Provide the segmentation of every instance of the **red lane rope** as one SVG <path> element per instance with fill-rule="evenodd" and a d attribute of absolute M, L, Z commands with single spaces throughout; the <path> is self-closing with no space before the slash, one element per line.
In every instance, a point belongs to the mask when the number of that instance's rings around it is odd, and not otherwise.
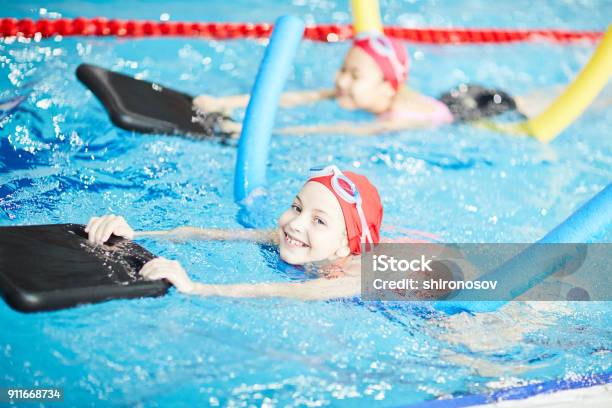
<path fill-rule="evenodd" d="M 200 37 L 216 39 L 263 38 L 270 36 L 273 26 L 266 23 L 214 23 L 119 20 L 100 18 L 86 18 L 81 17 L 73 19 L 40 20 L 5 18 L 0 19 L 0 37 L 8 37 L 17 36 L 29 38 L 43 38 L 55 36 L 108 36 L 131 37 L 176 36 L 189 37 Z M 396 27 L 387 27 L 384 32 L 392 37 L 416 43 L 433 44 L 467 44 L 504 43 L 528 41 L 547 41 L 557 43 L 567 43 L 579 41 L 597 42 L 604 36 L 602 31 L 579 31 L 547 29 L 508 30 L 504 29 L 434 28 L 429 29 Z M 332 42 L 347 40 L 353 37 L 353 26 L 330 24 L 306 27 L 304 38 L 315 41 Z"/>

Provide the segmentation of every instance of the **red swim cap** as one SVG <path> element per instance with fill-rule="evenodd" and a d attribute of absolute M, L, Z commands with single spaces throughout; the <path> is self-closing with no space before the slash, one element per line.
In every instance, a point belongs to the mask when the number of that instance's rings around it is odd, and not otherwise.
<path fill-rule="evenodd" d="M 383 207 L 377 190 L 371 182 L 364 176 L 348 171 L 341 172 L 353 182 L 359 192 L 362 202 L 361 206 L 363 210 L 368 228 L 374 244 L 380 243 L 380 230 L 383 214 Z M 315 177 L 308 180 L 321 183 L 331 191 L 339 202 L 342 210 L 347 232 L 348 245 L 352 254 L 361 254 L 361 245 L 362 227 L 356 204 L 351 204 L 341 197 L 334 189 L 332 185 L 332 175 L 327 176 Z M 343 186 L 342 179 L 339 182 L 342 188 L 346 188 L 346 192 L 350 191 L 350 186 Z"/>
<path fill-rule="evenodd" d="M 406 49 L 400 41 L 385 36 L 381 34 L 377 35 L 370 34 L 364 37 L 359 37 L 354 40 L 354 46 L 358 47 L 370 55 L 382 71 L 384 79 L 390 83 L 394 90 L 398 91 L 400 87 L 406 80 L 408 76 L 409 62 L 409 58 Z"/>

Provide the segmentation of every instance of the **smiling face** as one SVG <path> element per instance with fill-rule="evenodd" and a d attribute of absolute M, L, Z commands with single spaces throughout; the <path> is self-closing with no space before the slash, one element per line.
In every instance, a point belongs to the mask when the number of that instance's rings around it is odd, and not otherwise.
<path fill-rule="evenodd" d="M 346 229 L 341 207 L 336 198 L 325 186 L 320 183 L 311 181 L 305 184 L 294 200 L 290 208 L 281 215 L 278 222 L 280 256 L 284 261 L 294 265 L 325 261 L 331 261 L 349 255 L 350 251 L 346 237 Z"/>
<path fill-rule="evenodd" d="M 343 108 L 351 110 L 356 109 L 363 109 L 378 114 L 388 111 L 391 107 L 396 92 L 388 81 L 384 80 L 383 73 L 374 60 L 364 51 L 358 47 L 353 46 L 346 55 L 343 65 L 336 75 L 335 94 L 338 104 Z"/>

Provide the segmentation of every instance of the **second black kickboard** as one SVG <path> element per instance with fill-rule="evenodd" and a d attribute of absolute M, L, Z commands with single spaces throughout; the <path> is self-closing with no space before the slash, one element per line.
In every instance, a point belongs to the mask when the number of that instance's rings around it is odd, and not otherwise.
<path fill-rule="evenodd" d="M 76 76 L 102 103 L 107 111 L 112 122 L 117 126 L 124 129 L 144 133 L 183 135 L 201 139 L 216 136 L 224 136 L 218 129 L 218 121 L 229 119 L 219 112 L 197 112 L 193 107 L 193 96 L 171 89 L 159 84 L 141 80 L 91 64 L 80 64 L 76 71 Z"/>

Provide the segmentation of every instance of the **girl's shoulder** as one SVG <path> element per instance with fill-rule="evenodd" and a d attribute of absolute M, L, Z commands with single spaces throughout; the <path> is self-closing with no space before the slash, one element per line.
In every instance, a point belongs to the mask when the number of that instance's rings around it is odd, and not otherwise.
<path fill-rule="evenodd" d="M 438 243 L 443 242 L 443 237 L 435 233 L 414 229 L 398 227 L 390 225 L 384 227 L 382 232 L 386 235 L 381 239 L 381 243 Z"/>
<path fill-rule="evenodd" d="M 381 119 L 393 121 L 419 122 L 426 122 L 432 125 L 437 125 L 445 123 L 450 123 L 454 120 L 452 114 L 446 105 L 437 99 L 408 89 L 403 89 L 398 96 L 389 111 L 381 115 Z"/>

